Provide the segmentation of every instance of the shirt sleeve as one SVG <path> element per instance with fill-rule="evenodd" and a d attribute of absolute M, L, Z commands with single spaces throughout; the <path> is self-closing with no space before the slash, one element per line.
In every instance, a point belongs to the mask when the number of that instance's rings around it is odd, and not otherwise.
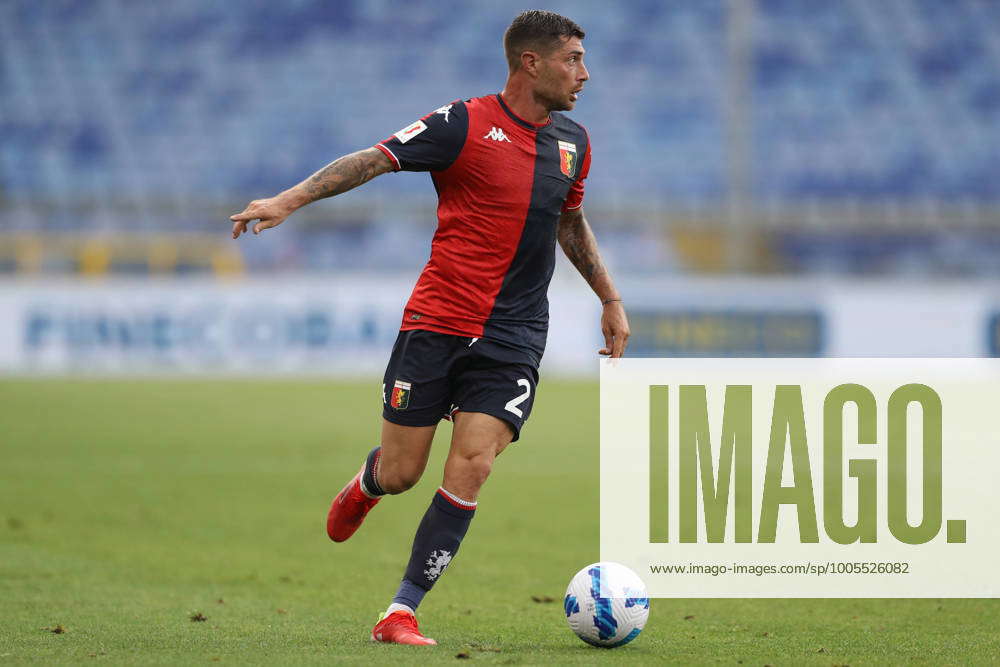
<path fill-rule="evenodd" d="M 390 158 L 396 171 L 438 171 L 446 169 L 456 160 L 464 145 L 468 129 L 468 112 L 463 101 L 458 100 L 434 111 L 375 145 Z"/>
<path fill-rule="evenodd" d="M 591 148 L 588 136 L 586 152 L 584 156 L 580 172 L 577 178 L 573 183 L 567 196 L 562 208 L 562 212 L 578 209 L 582 206 L 584 197 L 584 182 L 589 173 L 591 161 Z"/>

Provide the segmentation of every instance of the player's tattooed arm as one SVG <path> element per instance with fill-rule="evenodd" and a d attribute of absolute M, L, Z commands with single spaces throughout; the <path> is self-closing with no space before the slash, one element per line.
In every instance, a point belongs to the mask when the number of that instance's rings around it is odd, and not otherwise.
<path fill-rule="evenodd" d="M 567 257 L 602 300 L 619 298 L 615 290 L 599 253 L 596 240 L 581 207 L 561 213 L 557 233 L 559 242 Z"/>
<path fill-rule="evenodd" d="M 630 333 L 628 322 L 621 298 L 608 271 L 601 258 L 595 237 L 581 207 L 562 213 L 559 220 L 557 234 L 559 242 L 567 257 L 602 301 L 603 309 L 601 324 L 606 346 L 600 350 L 599 354 L 621 357 L 625 349 Z"/>
<path fill-rule="evenodd" d="M 299 203 L 299 207 L 320 199 L 337 195 L 359 186 L 376 177 L 393 170 L 393 165 L 385 154 L 374 146 L 342 157 L 313 174 L 310 178 L 291 189 Z"/>
<path fill-rule="evenodd" d="M 393 166 L 388 157 L 374 146 L 339 158 L 297 185 L 271 198 L 252 201 L 243 212 L 230 216 L 233 226 L 232 234 L 234 239 L 247 232 L 247 224 L 258 219 L 252 229 L 254 234 L 281 224 L 292 212 L 316 200 L 341 194 L 359 186 L 380 175 L 392 171 Z"/>

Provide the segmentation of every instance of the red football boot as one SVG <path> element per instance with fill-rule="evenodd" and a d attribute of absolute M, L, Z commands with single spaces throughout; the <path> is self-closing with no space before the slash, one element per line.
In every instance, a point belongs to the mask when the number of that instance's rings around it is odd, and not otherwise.
<path fill-rule="evenodd" d="M 381 496 L 373 498 L 369 497 L 361 490 L 360 481 L 364 471 L 364 466 L 361 471 L 342 489 L 332 502 L 327 519 L 327 530 L 329 538 L 336 542 L 343 542 L 352 536 L 361 525 L 369 511 L 381 500 Z"/>
<path fill-rule="evenodd" d="M 396 611 L 381 619 L 372 630 L 372 640 L 380 642 L 413 645 L 436 645 L 437 643 L 434 639 L 426 637 L 420 633 L 415 615 L 405 611 Z"/>

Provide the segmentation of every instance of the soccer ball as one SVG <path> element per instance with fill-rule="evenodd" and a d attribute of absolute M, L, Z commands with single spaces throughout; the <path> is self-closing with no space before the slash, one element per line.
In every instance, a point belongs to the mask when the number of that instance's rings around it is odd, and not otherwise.
<path fill-rule="evenodd" d="M 634 572 L 624 565 L 612 562 L 600 562 L 588 566 L 579 571 L 569 583 L 564 601 L 565 612 L 569 626 L 583 641 L 594 646 L 610 648 L 624 645 L 636 638 L 644 627 L 649 613 L 649 601 L 644 583 Z"/>

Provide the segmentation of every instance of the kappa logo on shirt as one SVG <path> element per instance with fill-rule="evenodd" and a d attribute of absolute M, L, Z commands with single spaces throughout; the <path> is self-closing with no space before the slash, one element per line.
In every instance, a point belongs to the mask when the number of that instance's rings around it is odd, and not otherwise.
<path fill-rule="evenodd" d="M 499 142 L 505 142 L 511 143 L 511 141 L 506 135 L 503 130 L 494 126 L 483 138 L 488 139 Z"/>
<path fill-rule="evenodd" d="M 444 119 L 446 123 L 450 122 L 449 120 L 450 112 L 454 104 L 449 104 L 436 109 L 434 113 L 444 115 Z"/>

